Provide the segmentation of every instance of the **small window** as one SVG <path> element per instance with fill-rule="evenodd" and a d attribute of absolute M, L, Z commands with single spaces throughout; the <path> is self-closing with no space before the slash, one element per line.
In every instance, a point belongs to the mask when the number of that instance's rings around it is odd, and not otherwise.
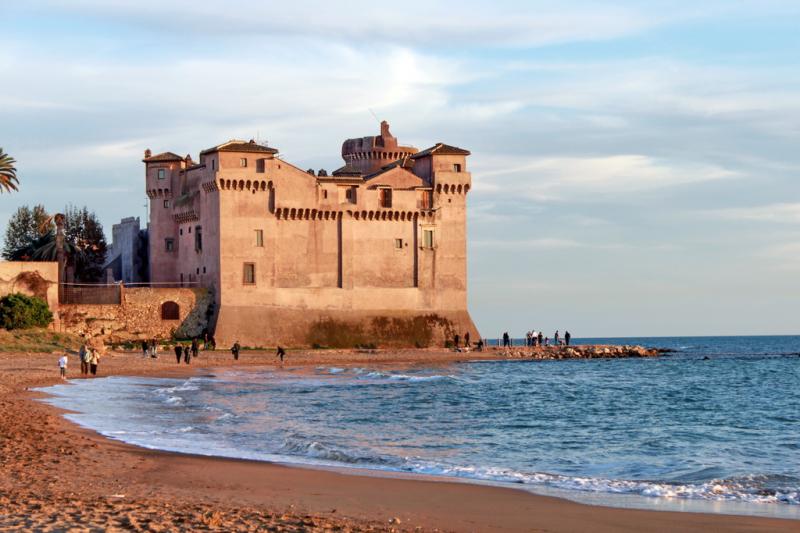
<path fill-rule="evenodd" d="M 423 248 L 434 248 L 434 234 L 433 230 L 423 230 Z"/>
<path fill-rule="evenodd" d="M 170 252 L 174 251 L 174 239 L 170 238 L 166 238 L 165 241 L 165 250 L 166 252 Z"/>
<path fill-rule="evenodd" d="M 164 200 L 163 204 L 164 208 L 169 208 L 170 206 L 170 201 L 168 200 Z"/>
<path fill-rule="evenodd" d="M 158 169 L 158 171 L 157 175 L 159 180 L 161 180 L 165 179 L 165 169 L 161 168 L 162 169 Z"/>
<path fill-rule="evenodd" d="M 424 190 L 419 192 L 421 193 L 420 197 L 420 209 L 431 209 L 433 203 L 432 199 L 433 193 L 429 190 Z"/>
<path fill-rule="evenodd" d="M 251 285 L 255 284 L 255 263 L 244 263 L 243 274 L 243 283 L 246 284 Z"/>
<path fill-rule="evenodd" d="M 353 204 L 357 203 L 357 196 L 356 187 L 348 187 L 346 190 L 345 196 L 348 203 L 352 203 Z"/>
<path fill-rule="evenodd" d="M 202 269 L 204 275 L 206 273 L 206 269 L 205 265 Z"/>
<path fill-rule="evenodd" d="M 182 227 L 179 231 L 179 234 L 182 235 L 183 235 L 183 229 Z"/>
<path fill-rule="evenodd" d="M 392 208 L 392 189 L 379 189 L 380 202 L 380 206 L 386 208 Z"/>
<path fill-rule="evenodd" d="M 166 301 L 161 306 L 161 316 L 162 320 L 180 320 L 180 309 L 179 304 L 173 301 Z"/>
<path fill-rule="evenodd" d="M 327 199 L 328 197 L 328 191 L 323 189 L 322 194 L 323 199 Z"/>
<path fill-rule="evenodd" d="M 399 238 L 395 239 L 395 248 L 398 249 L 402 249 L 403 247 L 403 239 Z"/>
<path fill-rule="evenodd" d="M 459 173 L 462 171 L 462 165 L 460 164 L 454 164 L 453 167 L 453 171 Z"/>
<path fill-rule="evenodd" d="M 202 230 L 201 226 L 196 226 L 195 229 L 195 250 L 198 252 L 202 251 Z M 190 231 L 191 233 L 191 229 L 190 227 Z"/>
<path fill-rule="evenodd" d="M 256 247 L 262 247 L 264 246 L 263 241 L 263 230 L 259 229 L 255 231 L 255 243 Z"/>
<path fill-rule="evenodd" d="M 211 161 L 211 169 L 214 170 L 216 169 L 216 163 L 215 159 L 212 158 Z"/>
<path fill-rule="evenodd" d="M 240 167 L 247 167 L 247 159 L 245 158 L 240 158 Z"/>
<path fill-rule="evenodd" d="M 200 272 L 200 268 L 198 266 L 196 269 L 196 274 L 198 274 L 198 276 Z"/>

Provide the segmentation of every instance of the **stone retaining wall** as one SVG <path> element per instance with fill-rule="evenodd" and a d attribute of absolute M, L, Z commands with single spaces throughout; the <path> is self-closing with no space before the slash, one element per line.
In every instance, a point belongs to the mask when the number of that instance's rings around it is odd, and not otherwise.
<path fill-rule="evenodd" d="M 174 337 L 185 338 L 201 335 L 208 324 L 209 309 L 213 304 L 213 295 L 210 291 L 200 288 L 123 288 L 121 305 L 61 305 L 60 309 L 63 331 L 101 340 L 107 343 L 116 343 L 155 338 L 162 340 Z M 162 305 L 166 302 L 175 302 L 179 307 L 179 318 L 175 320 L 162 320 Z"/>

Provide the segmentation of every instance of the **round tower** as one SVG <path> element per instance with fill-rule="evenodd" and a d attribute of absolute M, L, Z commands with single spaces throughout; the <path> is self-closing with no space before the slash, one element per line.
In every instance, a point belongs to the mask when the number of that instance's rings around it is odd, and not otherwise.
<path fill-rule="evenodd" d="M 402 146 L 398 144 L 397 138 L 391 135 L 388 122 L 381 121 L 381 135 L 347 139 L 342 146 L 342 156 L 347 166 L 359 171 L 364 175 L 368 175 L 378 171 L 383 167 L 401 158 L 415 154 L 419 151 L 411 146 Z"/>

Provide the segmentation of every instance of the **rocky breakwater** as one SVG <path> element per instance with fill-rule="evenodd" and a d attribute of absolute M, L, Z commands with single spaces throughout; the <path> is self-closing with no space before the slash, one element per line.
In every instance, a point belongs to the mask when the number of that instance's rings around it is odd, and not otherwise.
<path fill-rule="evenodd" d="M 657 349 L 631 345 L 616 346 L 612 345 L 577 345 L 575 346 L 559 346 L 504 348 L 493 348 L 509 358 L 528 358 L 544 360 L 571 359 L 623 358 L 657 357 L 662 352 Z"/>

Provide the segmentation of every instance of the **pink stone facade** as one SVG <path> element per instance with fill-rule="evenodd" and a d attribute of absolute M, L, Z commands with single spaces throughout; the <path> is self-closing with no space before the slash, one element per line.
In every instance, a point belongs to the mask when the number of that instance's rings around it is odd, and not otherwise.
<path fill-rule="evenodd" d="M 150 277 L 153 282 L 185 282 L 210 288 L 216 299 L 212 325 L 218 344 L 225 347 L 238 340 L 243 346 L 311 345 L 309 333 L 321 322 L 334 321 L 341 328 L 354 328 L 369 336 L 370 324 L 385 324 L 385 319 L 408 320 L 435 315 L 447 324 L 436 330 L 433 343 L 442 341 L 444 336 L 469 332 L 474 340 L 479 336 L 467 310 L 466 260 L 466 198 L 472 182 L 466 162 L 469 151 L 439 143 L 424 151 L 400 145 L 383 122 L 380 135 L 346 140 L 341 151 L 346 165 L 329 175 L 302 170 L 279 158 L 277 150 L 251 141 L 233 141 L 202 151 L 197 161 L 168 152 L 156 155 L 145 151 L 146 189 L 151 201 L 149 235 Z"/>

